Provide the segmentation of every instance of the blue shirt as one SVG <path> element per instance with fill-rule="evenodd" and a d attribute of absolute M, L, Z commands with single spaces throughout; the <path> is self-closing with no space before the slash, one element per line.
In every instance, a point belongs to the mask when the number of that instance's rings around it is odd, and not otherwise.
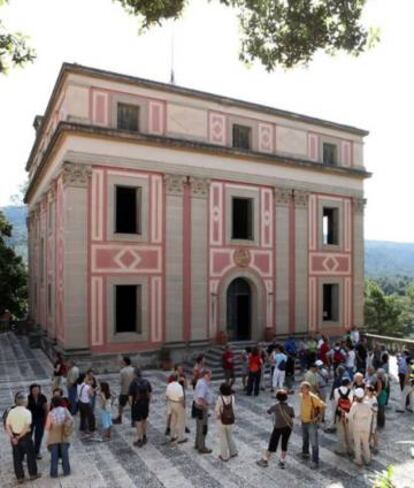
<path fill-rule="evenodd" d="M 407 374 L 408 371 L 408 367 L 406 359 L 404 356 L 400 356 L 398 360 L 398 374 Z"/>
<path fill-rule="evenodd" d="M 197 383 L 194 394 L 194 400 L 197 402 L 198 399 L 203 399 L 206 403 L 208 405 L 212 403 L 212 395 L 210 391 L 208 382 L 203 378 L 200 378 Z"/>

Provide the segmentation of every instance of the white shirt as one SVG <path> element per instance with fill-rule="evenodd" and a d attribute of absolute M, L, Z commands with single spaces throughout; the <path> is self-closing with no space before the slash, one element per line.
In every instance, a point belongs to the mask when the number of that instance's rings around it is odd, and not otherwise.
<path fill-rule="evenodd" d="M 351 339 L 353 343 L 355 345 L 359 343 L 360 339 L 360 334 L 358 330 L 354 330 L 356 331 L 351 331 Z"/>
<path fill-rule="evenodd" d="M 355 361 L 356 355 L 354 350 L 349 350 L 347 354 L 346 361 L 346 367 L 349 368 L 353 368 L 355 365 Z"/>
<path fill-rule="evenodd" d="M 91 388 L 88 384 L 83 383 L 80 385 L 78 385 L 78 391 L 77 389 L 78 394 L 78 398 L 80 402 L 85 403 L 89 403 L 91 398 L 89 393 Z"/>
<path fill-rule="evenodd" d="M 183 400 L 184 395 L 184 391 L 182 385 L 176 381 L 172 381 L 174 382 L 169 383 L 166 390 L 166 395 L 167 399 L 174 402 L 178 402 Z"/>
<path fill-rule="evenodd" d="M 23 406 L 16 406 L 10 410 L 7 416 L 6 425 L 8 425 L 14 434 L 18 434 L 22 433 L 25 427 L 31 425 L 32 421 L 32 414 L 30 410 Z"/>

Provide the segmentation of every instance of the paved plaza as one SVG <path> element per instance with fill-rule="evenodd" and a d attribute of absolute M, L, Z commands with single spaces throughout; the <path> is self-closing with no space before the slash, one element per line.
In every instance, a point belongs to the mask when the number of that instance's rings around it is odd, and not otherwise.
<path fill-rule="evenodd" d="M 154 386 L 154 400 L 151 405 L 148 444 L 140 449 L 132 446 L 133 434 L 129 420 L 124 419 L 124 425 L 113 427 L 113 440 L 106 442 L 80 440 L 77 430 L 70 448 L 71 476 L 54 480 L 49 478 L 49 455 L 43 447 L 43 459 L 38 463 L 43 478 L 33 483 L 26 482 L 26 486 L 50 488 L 60 487 L 69 488 L 123 488 L 136 487 L 159 488 L 212 488 L 309 487 L 356 488 L 371 487 L 376 474 L 391 464 L 395 466 L 395 482 L 398 487 L 414 488 L 414 461 L 411 457 L 411 450 L 414 446 L 414 414 L 396 414 L 398 391 L 395 383 L 391 400 L 391 409 L 387 411 L 387 423 L 380 439 L 380 452 L 374 459 L 370 469 L 360 470 L 350 461 L 334 454 L 336 435 L 320 432 L 321 462 L 320 469 L 316 471 L 310 470 L 308 462 L 300 459 L 301 439 L 299 424 L 295 425 L 290 444 L 287 469 L 283 471 L 278 468 L 276 460 L 267 468 L 259 468 L 255 463 L 262 451 L 266 447 L 272 426 L 271 418 L 267 415 L 266 410 L 272 402 L 269 392 L 261 394 L 259 398 L 246 397 L 239 391 L 236 396 L 236 415 L 235 438 L 240 455 L 227 463 L 222 463 L 218 458 L 218 437 L 214 418 L 210 418 L 207 445 L 213 449 L 212 455 L 199 455 L 192 449 L 195 427 L 188 408 L 188 425 L 191 429 L 190 441 L 174 448 L 166 444 L 165 429 L 165 374 L 158 371 L 147 371 L 146 376 Z M 24 339 L 9 335 L 0 335 L 0 412 L 11 404 L 14 393 L 20 389 L 27 389 L 31 382 L 36 381 L 42 385 L 45 393 L 49 396 L 51 365 L 42 351 L 29 349 Z M 7 488 L 15 485 L 10 444 L 1 426 L 0 431 L 0 488 Z M 109 381 L 115 392 L 118 387 L 118 375 L 104 375 L 105 380 Z M 297 399 L 295 394 L 291 399 L 293 406 L 297 408 Z M 217 392 L 218 384 L 213 382 L 213 391 Z"/>

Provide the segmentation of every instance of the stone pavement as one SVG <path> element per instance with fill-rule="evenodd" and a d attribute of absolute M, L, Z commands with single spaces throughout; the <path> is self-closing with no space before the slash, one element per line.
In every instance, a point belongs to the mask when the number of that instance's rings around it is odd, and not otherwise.
<path fill-rule="evenodd" d="M 414 488 L 414 462 L 409 451 L 414 445 L 414 415 L 394 413 L 398 396 L 397 385 L 394 386 L 390 409 L 387 413 L 386 427 L 380 438 L 380 453 L 375 457 L 370 469 L 359 469 L 348 460 L 334 454 L 336 435 L 321 433 L 320 440 L 321 465 L 318 471 L 309 470 L 308 463 L 300 458 L 301 438 L 299 425 L 295 426 L 289 446 L 287 469 L 280 471 L 275 458 L 268 468 L 259 468 L 255 463 L 266 446 L 272 427 L 271 418 L 265 412 L 272 402 L 269 392 L 263 393 L 257 398 L 246 397 L 239 391 L 236 396 L 236 425 L 234 430 L 239 456 L 227 463 L 222 463 L 218 458 L 218 439 L 215 421 L 211 417 L 207 444 L 214 449 L 212 455 L 199 455 L 192 449 L 195 427 L 188 408 L 188 425 L 192 431 L 189 442 L 178 447 L 167 446 L 164 434 L 165 426 L 165 375 L 158 371 L 149 371 L 144 374 L 152 382 L 154 389 L 154 400 L 151 406 L 148 444 L 140 449 L 133 447 L 133 432 L 127 420 L 120 426 L 113 426 L 113 440 L 106 443 L 82 440 L 76 431 L 70 450 L 72 476 L 55 480 L 49 479 L 49 455 L 43 447 L 44 458 L 38 463 L 43 476 L 39 481 L 24 485 L 41 488 L 127 488 L 132 487 L 165 488 L 213 488 L 306 487 L 357 488 L 370 487 L 376 473 L 383 470 L 390 464 L 395 465 L 395 481 L 398 488 Z M 1 334 L 0 339 L 0 412 L 9 406 L 16 391 L 29 386 L 35 379 L 42 385 L 45 393 L 49 395 L 51 368 L 49 361 L 40 350 L 30 350 L 25 344 L 25 338 L 17 338 L 12 334 Z M 10 446 L 2 426 L 0 426 L 0 488 L 7 488 L 15 485 Z M 104 375 L 105 380 L 109 381 L 115 392 L 118 387 L 118 375 Z M 295 395 L 290 398 L 297 410 L 297 399 Z M 218 383 L 213 383 L 213 389 L 217 393 Z"/>

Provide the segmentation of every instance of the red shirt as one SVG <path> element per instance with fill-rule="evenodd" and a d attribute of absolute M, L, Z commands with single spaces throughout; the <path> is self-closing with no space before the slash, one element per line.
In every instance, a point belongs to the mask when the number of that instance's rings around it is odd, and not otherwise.
<path fill-rule="evenodd" d="M 330 348 L 328 344 L 326 343 L 322 343 L 322 344 L 319 351 L 319 355 L 321 362 L 322 360 L 324 364 L 328 364 L 327 353 L 329 352 Z"/>
<path fill-rule="evenodd" d="M 234 369 L 234 361 L 233 363 L 234 358 L 234 354 L 230 351 L 225 351 L 222 356 L 223 369 L 230 370 Z"/>
<path fill-rule="evenodd" d="M 262 360 L 260 356 L 261 355 L 254 355 L 250 354 L 249 357 L 249 371 L 253 372 L 251 373 L 255 373 L 257 372 L 261 369 L 262 365 Z"/>

